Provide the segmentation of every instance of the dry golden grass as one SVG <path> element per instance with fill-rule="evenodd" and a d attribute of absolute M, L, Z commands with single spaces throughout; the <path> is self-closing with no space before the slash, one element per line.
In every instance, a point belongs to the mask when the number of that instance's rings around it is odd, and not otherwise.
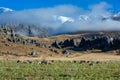
<path fill-rule="evenodd" d="M 50 48 L 44 48 L 36 47 L 36 46 L 32 44 L 24 45 L 20 43 L 14 43 L 10 42 L 5 39 L 8 36 L 4 35 L 0 35 L 0 59 L 42 59 L 44 58 L 50 60 L 97 60 L 101 61 L 112 60 L 120 60 L 120 56 L 116 55 L 116 53 L 114 51 L 102 53 L 101 51 L 92 51 L 84 52 L 70 51 L 71 53 L 72 54 L 68 56 L 61 54 L 62 50 L 63 49 L 58 50 L 60 49 L 57 49 L 59 53 L 60 54 L 57 54 L 53 52 L 50 51 Z M 36 40 L 40 42 L 47 43 L 45 44 L 50 45 L 51 42 L 55 40 L 61 41 L 66 39 L 73 38 L 78 38 L 82 35 L 78 34 L 76 35 L 62 35 L 56 36 L 45 38 L 30 37 L 22 36 L 23 38 L 28 39 L 32 39 Z M 35 51 L 40 53 L 41 54 L 37 57 L 32 57 L 27 55 L 29 54 L 33 51 Z M 8 45 L 10 46 L 7 46 Z"/>

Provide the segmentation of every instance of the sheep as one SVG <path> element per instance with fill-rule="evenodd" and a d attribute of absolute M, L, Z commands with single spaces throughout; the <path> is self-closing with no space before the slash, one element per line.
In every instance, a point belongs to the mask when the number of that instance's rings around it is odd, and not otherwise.
<path fill-rule="evenodd" d="M 102 63 L 99 61 L 94 62 L 97 64 Z"/>
<path fill-rule="evenodd" d="M 80 64 L 85 63 L 87 62 L 85 60 L 81 60 L 80 63 Z"/>
<path fill-rule="evenodd" d="M 94 65 L 91 61 L 91 63 L 89 63 L 89 66 L 93 66 Z"/>
<path fill-rule="evenodd" d="M 20 61 L 22 60 L 17 60 L 17 63 L 21 63 L 30 64 L 33 62 L 29 60 Z"/>

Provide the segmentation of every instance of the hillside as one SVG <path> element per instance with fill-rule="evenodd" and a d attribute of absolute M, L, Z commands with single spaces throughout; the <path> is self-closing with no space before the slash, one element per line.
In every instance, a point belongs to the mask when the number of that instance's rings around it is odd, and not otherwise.
<path fill-rule="evenodd" d="M 58 60 L 79 60 L 83 59 L 92 60 L 120 60 L 120 57 L 117 55 L 119 52 L 120 47 L 118 45 L 117 48 L 106 51 L 105 52 L 99 49 L 94 49 L 82 50 L 82 51 L 78 49 L 77 44 L 79 46 L 83 37 L 87 39 L 86 40 L 90 38 L 91 41 L 91 37 L 96 36 L 96 37 L 99 36 L 112 36 L 116 38 L 117 35 L 119 39 L 120 33 L 120 32 L 96 32 L 92 33 L 88 32 L 89 33 L 72 34 L 65 34 L 49 37 L 45 38 L 29 37 L 23 35 L 19 35 L 17 34 L 11 29 L 8 30 L 8 28 L 0 28 L 1 32 L 0 33 L 0 59 L 43 59 Z M 62 47 L 60 48 L 59 48 L 53 45 L 56 42 L 61 44 L 56 45 Z M 76 44 L 77 45 L 70 45 L 72 44 L 69 40 L 71 41 L 74 40 Z M 68 40 L 68 43 L 67 41 Z M 76 50 L 77 49 L 79 50 Z"/>

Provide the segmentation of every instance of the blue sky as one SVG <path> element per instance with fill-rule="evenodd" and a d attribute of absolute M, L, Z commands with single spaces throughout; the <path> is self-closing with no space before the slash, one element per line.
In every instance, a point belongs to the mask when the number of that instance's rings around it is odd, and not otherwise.
<path fill-rule="evenodd" d="M 0 0 L 0 6 L 2 7 L 6 7 L 11 8 L 15 10 L 19 10 L 28 9 L 40 8 L 53 7 L 59 5 L 72 5 L 83 8 L 84 9 L 88 9 L 89 6 L 95 4 L 97 4 L 101 2 L 105 2 L 111 5 L 112 5 L 113 8 L 111 9 L 118 11 L 120 11 L 120 0 Z"/>

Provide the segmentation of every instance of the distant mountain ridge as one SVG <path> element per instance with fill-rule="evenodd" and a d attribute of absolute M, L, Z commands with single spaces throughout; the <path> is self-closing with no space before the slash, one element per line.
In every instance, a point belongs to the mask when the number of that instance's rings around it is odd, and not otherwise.
<path fill-rule="evenodd" d="M 53 15 L 53 19 L 56 21 L 60 21 L 62 23 L 69 22 L 82 21 L 86 21 L 98 18 L 102 20 L 104 19 L 105 20 L 109 20 L 107 19 L 111 20 L 120 21 L 120 12 L 116 13 L 114 13 L 109 16 L 106 17 L 101 15 L 102 16 L 95 15 L 94 16 L 92 15 L 93 16 L 90 15 L 85 14 L 87 15 L 83 14 L 82 14 L 75 18 L 73 17 L 69 17 L 71 16 L 67 17 L 69 16 L 57 15 Z M 0 13 L 12 12 L 16 10 L 14 10 L 9 8 L 4 7 L 0 7 Z"/>
<path fill-rule="evenodd" d="M 13 23 L 18 21 L 17 20 L 18 16 L 15 15 L 15 19 L 12 17 L 10 16 L 12 15 L 8 15 L 7 20 L 6 18 L 4 19 L 4 16 L 6 15 L 2 15 L 2 17 L 3 19 L 0 20 L 2 20 L 4 20 L 4 21 L 2 21 L 5 23 L 0 25 L 2 26 L 3 25 L 7 26 L 11 26 L 16 29 L 16 33 L 25 35 L 29 36 L 33 36 L 46 37 L 52 34 L 55 34 L 51 31 L 53 31 L 57 32 L 57 30 L 61 30 L 59 28 L 55 30 L 51 28 L 53 28 L 55 27 L 51 27 L 49 28 L 45 26 L 49 26 L 49 24 L 47 25 L 41 25 L 43 26 L 39 25 L 39 26 L 35 24 L 30 24 L 24 23 L 24 20 L 23 23 L 19 23 L 19 22 L 15 24 Z M 51 19 L 51 20 L 55 22 L 58 27 L 65 26 L 68 24 L 71 25 L 71 23 L 81 22 L 85 24 L 85 23 L 93 21 L 94 22 L 95 20 L 104 21 L 112 20 L 113 21 L 118 21 L 119 23 L 120 19 L 120 12 L 113 14 L 107 16 L 106 14 L 106 16 L 98 15 L 94 15 L 80 14 L 80 15 L 75 17 L 71 16 L 57 15 L 50 15 L 52 16 Z M 16 14 L 17 11 L 14 10 L 12 9 L 4 7 L 0 7 L 0 14 L 4 14 L 5 13 L 9 14 L 9 12 L 13 12 L 12 16 L 14 15 L 14 12 L 15 11 Z M 14 20 L 14 22 L 12 23 L 10 23 L 13 18 Z M 20 19 L 21 22 L 23 20 L 21 16 Z M 6 20 L 10 21 L 9 22 L 5 22 Z M 25 16 L 23 18 L 27 16 L 25 14 Z M 61 33 L 63 32 L 58 32 Z M 64 29 L 63 30 L 64 32 Z"/>
<path fill-rule="evenodd" d="M 9 8 L 4 7 L 0 7 L 0 13 L 10 12 L 15 11 Z"/>

